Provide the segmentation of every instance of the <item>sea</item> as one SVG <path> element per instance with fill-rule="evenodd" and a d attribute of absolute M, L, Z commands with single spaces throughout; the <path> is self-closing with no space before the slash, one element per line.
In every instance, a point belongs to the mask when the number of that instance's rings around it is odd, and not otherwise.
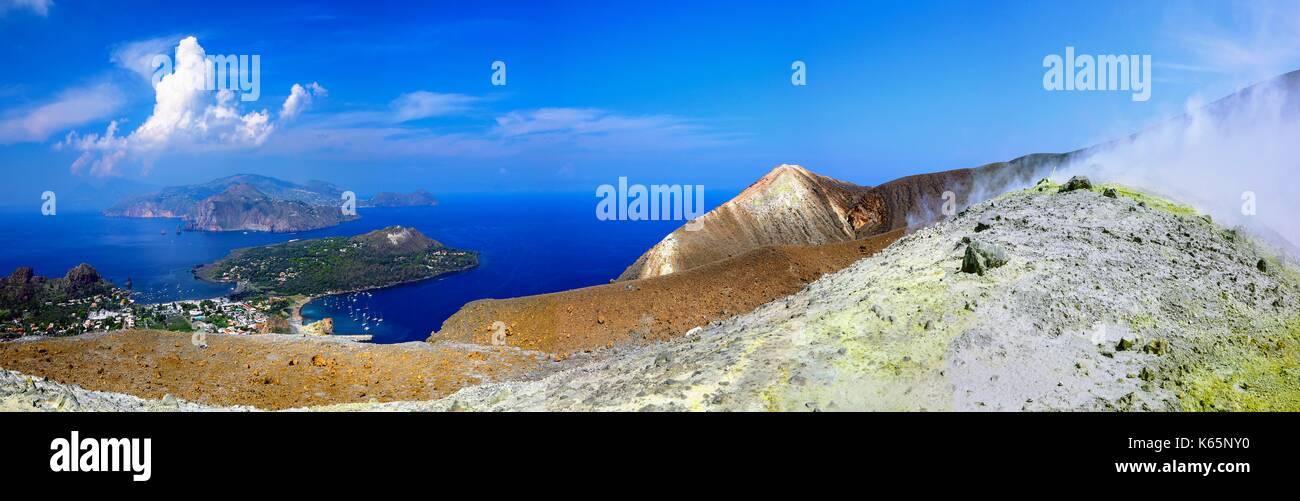
<path fill-rule="evenodd" d="M 500 193 L 440 195 L 436 207 L 358 208 L 361 218 L 331 228 L 291 233 L 177 231 L 181 221 L 168 219 L 109 218 L 92 211 L 60 211 L 55 215 L 43 216 L 36 205 L 29 210 L 0 209 L 0 233 L 6 240 L 0 247 L 0 273 L 6 274 L 19 266 L 31 266 L 39 275 L 60 276 L 79 263 L 88 263 L 120 287 L 130 279 L 136 302 L 149 303 L 217 297 L 228 293 L 232 286 L 196 280 L 192 268 L 221 258 L 234 249 L 302 239 L 355 235 L 393 225 L 412 227 L 447 246 L 479 252 L 478 268 L 388 288 L 319 298 L 302 307 L 305 322 L 332 317 L 337 334 L 369 334 L 377 344 L 424 340 L 462 305 L 478 299 L 515 297 L 553 292 L 607 283 L 683 221 L 604 221 L 596 218 L 596 197 L 589 193 Z M 706 211 L 730 197 L 706 197 Z"/>

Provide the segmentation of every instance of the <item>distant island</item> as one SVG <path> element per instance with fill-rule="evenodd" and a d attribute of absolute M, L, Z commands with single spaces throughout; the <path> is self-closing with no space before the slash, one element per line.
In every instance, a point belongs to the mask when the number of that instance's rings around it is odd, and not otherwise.
<path fill-rule="evenodd" d="M 286 232 L 303 231 L 333 226 L 345 221 L 356 219 L 357 215 L 345 215 L 341 209 L 343 190 L 332 184 L 321 181 L 298 184 L 270 177 L 250 174 L 241 174 L 217 179 L 203 184 L 168 187 L 156 192 L 129 197 L 103 211 L 105 216 L 145 218 L 175 218 L 183 220 L 184 229 L 202 231 L 255 231 Z"/>
<path fill-rule="evenodd" d="M 279 244 L 233 250 L 228 256 L 213 263 L 198 267 L 193 271 L 199 279 L 215 282 L 238 284 L 234 295 L 238 297 L 254 297 L 268 294 L 314 296 L 378 288 L 427 279 L 477 266 L 477 253 L 447 247 L 412 228 L 391 226 L 353 237 L 335 237 L 307 240 L 297 240 Z"/>
<path fill-rule="evenodd" d="M 409 194 L 405 194 L 394 192 L 382 192 L 378 193 L 365 202 L 363 206 L 376 207 L 401 207 L 424 206 L 435 206 L 439 202 L 429 193 L 423 189 L 419 189 Z"/>
<path fill-rule="evenodd" d="M 111 217 L 154 218 L 175 218 L 183 221 L 182 227 L 187 230 L 216 232 L 235 231 L 295 232 L 329 227 L 358 218 L 356 214 L 347 214 L 342 210 L 345 190 L 325 181 L 311 181 L 303 185 L 262 175 L 238 174 L 199 184 L 168 187 L 151 193 L 127 197 L 102 212 Z M 410 194 L 382 192 L 367 200 L 359 200 L 357 205 L 363 207 L 435 206 L 438 202 L 426 191 L 418 190 Z"/>

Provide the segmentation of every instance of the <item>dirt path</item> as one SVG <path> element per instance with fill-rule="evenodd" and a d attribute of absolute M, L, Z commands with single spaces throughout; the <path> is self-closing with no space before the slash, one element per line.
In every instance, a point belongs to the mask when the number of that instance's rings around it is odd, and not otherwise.
<path fill-rule="evenodd" d="M 155 400 L 169 394 L 193 402 L 216 405 L 252 405 L 266 410 L 339 403 L 428 399 L 444 396 L 464 386 L 540 374 L 557 365 L 541 354 L 509 348 L 419 343 L 376 345 L 333 339 L 285 335 L 207 335 L 207 349 L 193 345 L 189 334 L 154 331 L 123 331 L 64 338 L 50 338 L 0 343 L 0 367 L 94 390 L 126 393 Z"/>

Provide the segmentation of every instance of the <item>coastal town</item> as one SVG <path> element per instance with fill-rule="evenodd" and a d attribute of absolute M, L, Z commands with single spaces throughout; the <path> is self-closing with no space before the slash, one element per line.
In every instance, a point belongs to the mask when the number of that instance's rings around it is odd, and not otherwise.
<path fill-rule="evenodd" d="M 291 328 L 284 311 L 292 303 L 284 298 L 267 297 L 245 300 L 234 300 L 223 297 L 152 304 L 140 304 L 131 299 L 129 292 L 121 289 L 114 289 L 107 293 L 43 305 L 48 310 L 60 312 L 37 321 L 30 319 L 13 319 L 0 323 L 0 338 L 13 338 L 27 336 L 67 336 L 90 332 L 141 329 L 232 334 L 289 333 Z"/>

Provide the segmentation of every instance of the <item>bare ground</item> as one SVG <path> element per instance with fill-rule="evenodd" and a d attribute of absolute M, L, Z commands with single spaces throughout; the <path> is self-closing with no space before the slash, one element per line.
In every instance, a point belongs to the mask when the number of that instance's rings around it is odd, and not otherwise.
<path fill-rule="evenodd" d="M 0 343 L 0 367 L 96 391 L 125 393 L 148 399 L 160 399 L 167 395 L 202 404 L 226 406 L 248 405 L 269 410 L 329 404 L 439 398 L 465 386 L 542 374 L 557 365 L 542 354 L 503 347 L 416 343 L 374 345 L 342 340 L 285 335 L 207 335 L 205 349 L 194 345 L 189 334 L 158 331 L 122 331 L 63 338 L 45 338 Z"/>

